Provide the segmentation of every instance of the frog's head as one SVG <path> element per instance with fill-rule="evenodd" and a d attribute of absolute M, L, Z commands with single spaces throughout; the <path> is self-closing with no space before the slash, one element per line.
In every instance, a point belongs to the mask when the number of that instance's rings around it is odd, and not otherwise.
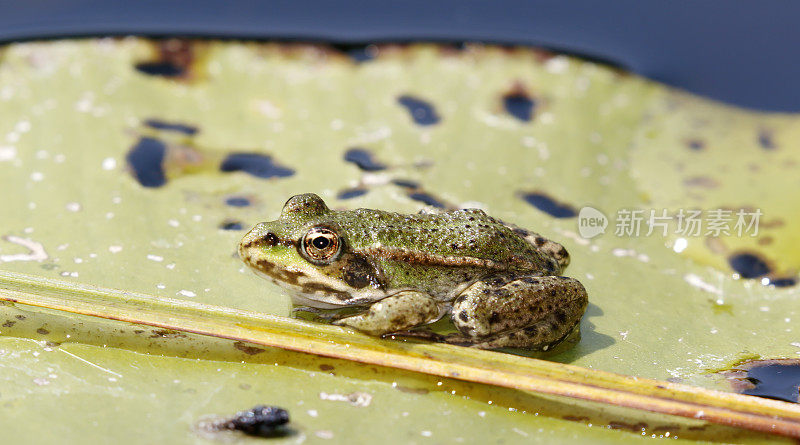
<path fill-rule="evenodd" d="M 239 245 L 239 255 L 246 264 L 260 274 L 293 291 L 295 303 L 319 307 L 335 307 L 349 305 L 362 298 L 374 298 L 376 294 L 382 293 L 377 270 L 364 258 L 349 251 L 346 235 L 336 221 L 335 212 L 331 211 L 320 197 L 314 194 L 295 195 L 286 202 L 277 221 L 259 223 L 244 236 Z"/>

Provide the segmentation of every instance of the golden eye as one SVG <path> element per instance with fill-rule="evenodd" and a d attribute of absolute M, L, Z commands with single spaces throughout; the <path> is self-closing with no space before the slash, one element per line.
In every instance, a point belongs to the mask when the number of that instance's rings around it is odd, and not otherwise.
<path fill-rule="evenodd" d="M 320 264 L 324 264 L 332 262 L 337 258 L 341 251 L 341 244 L 339 236 L 330 229 L 321 227 L 313 228 L 304 236 L 301 247 L 301 251 L 307 259 L 313 263 Z"/>

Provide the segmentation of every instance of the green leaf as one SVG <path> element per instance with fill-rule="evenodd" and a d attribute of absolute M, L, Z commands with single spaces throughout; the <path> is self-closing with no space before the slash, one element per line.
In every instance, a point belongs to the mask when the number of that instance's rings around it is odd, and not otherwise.
<path fill-rule="evenodd" d="M 798 356 L 794 326 L 800 310 L 797 287 L 776 288 L 733 277 L 727 258 L 745 250 L 765 259 L 777 277 L 788 277 L 796 267 L 792 166 L 796 156 L 796 116 L 760 114 L 708 102 L 596 64 L 533 50 L 470 46 L 461 51 L 438 45 L 382 46 L 376 59 L 358 64 L 336 51 L 316 46 L 222 42 L 151 41 L 132 39 L 15 43 L 4 48 L 0 65 L 0 173 L 4 211 L 0 213 L 0 266 L 8 280 L 17 273 L 40 277 L 13 291 L 43 299 L 50 279 L 76 282 L 61 308 L 93 293 L 74 290 L 89 285 L 129 292 L 179 300 L 155 300 L 161 310 L 196 307 L 194 322 L 211 306 L 286 318 L 291 304 L 281 290 L 248 272 L 234 254 L 241 231 L 223 229 L 274 218 L 289 195 L 317 192 L 334 208 L 371 207 L 412 213 L 429 197 L 450 206 L 480 206 L 496 217 L 540 232 L 566 245 L 573 259 L 567 274 L 583 282 L 591 296 L 579 346 L 547 359 L 598 370 L 728 390 L 725 378 L 707 373 L 754 354 L 768 358 Z M 191 427 L 202 414 L 228 415 L 257 403 L 284 404 L 308 437 L 363 438 L 396 427 L 398 442 L 436 438 L 559 440 L 578 433 L 586 440 L 620 440 L 621 433 L 582 426 L 589 422 L 688 438 L 710 438 L 723 433 L 734 440 L 764 437 L 715 427 L 699 432 L 676 418 L 626 412 L 605 415 L 590 403 L 571 412 L 567 402 L 444 379 L 441 386 L 457 388 L 455 396 L 442 390 L 431 377 L 335 361 L 336 376 L 318 367 L 328 359 L 237 344 L 178 333 L 103 322 L 20 306 L 3 308 L 2 346 L 3 414 L 21 438 L 102 440 L 110 435 L 141 434 L 142 441 L 194 441 Z M 578 236 L 576 218 L 553 218 L 522 199 L 535 191 L 576 210 L 587 204 L 612 217 L 621 209 L 761 207 L 764 213 L 760 237 L 689 238 L 682 254 L 672 247 L 677 236 L 615 237 L 613 224 L 603 236 L 587 240 Z M 411 346 L 283 318 L 272 318 L 280 329 L 262 336 L 291 332 L 291 338 L 309 337 L 345 355 L 350 344 L 404 351 Z M 140 144 L 164 148 L 165 184 L 144 188 L 128 167 L 127 155 Z M 222 172 L 218 165 L 233 152 L 267 155 L 277 170 L 294 174 L 263 179 L 243 172 Z M 411 96 L 432 105 L 439 121 L 420 126 L 397 98 Z M 366 173 L 343 157 L 350 148 L 366 149 L 386 170 Z M 351 407 L 318 398 L 320 393 L 372 393 L 370 407 Z M 532 100 L 531 121 L 521 120 L 504 109 L 506 95 Z M 465 358 L 457 347 L 413 346 Z M 46 406 L 51 429 L 33 428 Z M 173 78 L 144 73 L 154 67 L 170 67 Z M 395 378 L 414 383 L 406 393 L 391 386 Z M 368 191 L 352 199 L 338 199 L 340 192 L 353 189 Z M 252 205 L 237 208 L 225 203 L 230 198 L 246 198 Z M 788 411 L 787 403 L 747 401 Z M 537 362 L 504 355 L 517 366 Z M 436 357 L 443 369 L 455 356 Z M 497 354 L 468 351 L 481 359 Z M 704 141 L 702 150 L 691 148 L 695 139 Z"/>

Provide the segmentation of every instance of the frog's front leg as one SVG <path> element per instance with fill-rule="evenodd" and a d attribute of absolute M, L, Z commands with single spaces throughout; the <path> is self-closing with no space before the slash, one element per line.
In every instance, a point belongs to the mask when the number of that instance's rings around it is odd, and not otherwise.
<path fill-rule="evenodd" d="M 351 327 L 373 335 L 380 335 L 404 330 L 435 321 L 441 317 L 443 310 L 435 300 L 425 293 L 413 291 L 402 291 L 396 294 L 373 303 L 365 312 L 339 319 L 334 324 Z"/>
<path fill-rule="evenodd" d="M 520 348 L 546 350 L 558 344 L 576 329 L 588 302 L 587 294 L 580 282 L 571 278 L 556 276 L 530 276 L 506 277 L 502 276 L 476 282 L 462 292 L 453 304 L 452 318 L 461 335 L 448 338 L 448 342 L 462 344 L 485 349 L 504 348 Z"/>

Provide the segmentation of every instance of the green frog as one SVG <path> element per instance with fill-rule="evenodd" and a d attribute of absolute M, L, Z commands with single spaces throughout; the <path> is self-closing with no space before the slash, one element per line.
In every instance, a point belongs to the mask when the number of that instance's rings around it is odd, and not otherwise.
<path fill-rule="evenodd" d="M 449 315 L 458 333 L 438 337 L 445 342 L 486 349 L 509 348 L 548 350 L 569 337 L 579 335 L 579 323 L 589 300 L 580 281 L 559 275 L 569 262 L 569 255 L 564 247 L 535 233 L 498 220 L 477 209 L 442 211 L 424 211 L 417 214 L 402 214 L 370 209 L 331 211 L 321 198 L 313 193 L 290 197 L 276 221 L 258 223 L 244 236 L 239 245 L 240 258 L 254 271 L 291 291 L 294 304 L 319 309 L 358 308 L 358 312 L 336 317 L 334 323 L 375 335 L 422 332 L 414 329 Z"/>

